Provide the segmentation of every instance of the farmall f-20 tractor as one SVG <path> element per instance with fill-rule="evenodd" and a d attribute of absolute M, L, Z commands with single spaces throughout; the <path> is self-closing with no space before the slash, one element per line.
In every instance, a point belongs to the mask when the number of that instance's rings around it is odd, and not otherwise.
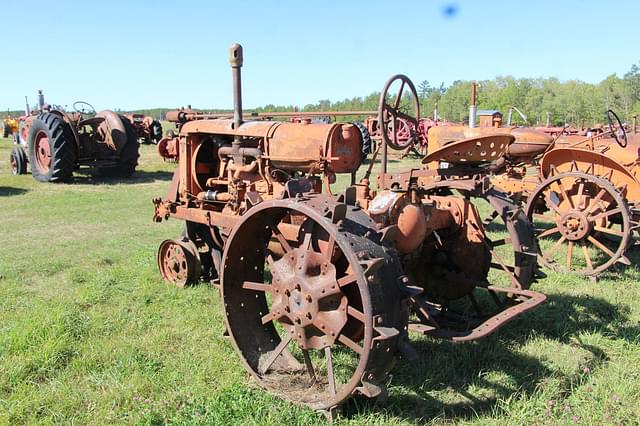
<path fill-rule="evenodd" d="M 201 115 L 185 116 L 179 134 L 179 161 L 167 197 L 154 199 L 156 222 L 171 218 L 185 220 L 185 231 L 180 237 L 162 242 L 158 252 L 158 267 L 165 280 L 179 286 L 200 281 L 210 281 L 220 289 L 227 332 L 247 371 L 265 388 L 285 399 L 329 412 L 354 395 L 376 398 L 384 396 L 388 374 L 397 353 L 410 360 L 418 356 L 408 341 L 408 331 L 459 341 L 470 341 L 486 336 L 514 317 L 541 304 L 546 296 L 528 289 L 533 280 L 536 265 L 532 230 L 522 211 L 484 179 L 475 175 L 456 181 L 434 170 L 418 178 L 410 174 L 383 173 L 378 177 L 379 191 L 369 188 L 370 171 L 355 185 L 355 173 L 362 163 L 362 134 L 352 124 L 322 124 L 269 121 L 243 121 L 240 72 L 243 61 L 241 45 L 232 45 L 230 53 L 234 87 L 234 118 Z M 474 198 L 485 199 L 493 212 L 489 218 L 504 220 L 505 235 L 501 241 L 489 239 Z M 402 116 L 395 101 L 389 102 L 388 84 L 381 97 L 379 120 L 392 135 L 395 122 Z M 334 196 L 331 186 L 339 173 L 351 174 L 352 186 Z M 386 168 L 386 147 L 398 138 L 391 136 L 383 146 L 383 164 Z"/>
<path fill-rule="evenodd" d="M 68 112 L 59 107 L 51 107 L 43 103 L 44 99 L 40 93 L 40 108 L 38 113 L 29 113 L 20 124 L 20 129 L 11 153 L 10 161 L 13 174 L 26 174 L 28 164 L 34 179 L 44 182 L 60 182 L 69 180 L 75 170 L 82 166 L 96 168 L 103 176 L 118 177 L 128 177 L 132 175 L 137 165 L 139 144 L 135 130 L 127 118 L 109 110 L 96 113 L 94 108 L 86 102 L 77 102 L 73 104 L 74 112 Z"/>

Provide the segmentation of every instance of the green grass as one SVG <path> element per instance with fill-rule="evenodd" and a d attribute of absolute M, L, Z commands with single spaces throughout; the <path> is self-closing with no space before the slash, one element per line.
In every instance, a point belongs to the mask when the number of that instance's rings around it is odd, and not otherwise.
<path fill-rule="evenodd" d="M 179 235 L 181 222 L 152 223 L 152 198 L 166 194 L 173 166 L 158 159 L 153 146 L 143 146 L 140 170 L 132 181 L 104 180 L 80 174 L 72 184 L 38 184 L 30 175 L 11 177 L 8 168 L 10 141 L 2 139 L 0 147 L 0 424 L 60 423 L 87 424 L 127 423 L 142 424 L 323 424 L 324 416 L 279 400 L 257 388 L 248 377 L 229 342 L 223 338 L 223 320 L 217 291 L 204 285 L 181 290 L 162 283 L 154 260 L 159 242 Z M 549 295 L 544 306 L 511 322 L 495 334 L 477 343 L 457 344 L 429 339 L 414 339 L 422 358 L 415 363 L 398 362 L 389 380 L 389 400 L 379 405 L 358 398 L 346 404 L 340 424 L 368 424 L 462 423 L 475 424 L 595 424 L 638 423 L 640 416 L 640 283 L 637 267 L 608 273 L 596 284 L 575 276 L 550 273 L 535 288 Z M 417 160 L 391 163 L 395 169 L 418 165 Z"/>

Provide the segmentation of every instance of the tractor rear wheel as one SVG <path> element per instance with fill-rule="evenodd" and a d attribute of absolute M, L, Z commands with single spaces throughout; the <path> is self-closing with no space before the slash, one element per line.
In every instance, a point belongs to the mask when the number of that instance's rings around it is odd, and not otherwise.
<path fill-rule="evenodd" d="M 363 157 L 365 158 L 374 151 L 370 134 L 367 128 L 363 123 L 359 122 L 352 122 L 357 127 L 361 134 L 362 138 L 362 149 Z"/>
<path fill-rule="evenodd" d="M 11 131 L 10 127 L 6 122 L 3 126 L 3 136 L 4 138 L 8 138 L 11 133 Z"/>
<path fill-rule="evenodd" d="M 121 119 L 126 131 L 127 141 L 120 153 L 119 161 L 117 166 L 99 168 L 99 172 L 104 176 L 111 177 L 129 177 L 134 173 L 138 163 L 139 153 L 139 144 L 136 131 L 130 121 L 125 116 L 120 116 Z"/>
<path fill-rule="evenodd" d="M 37 180 L 43 182 L 58 182 L 65 181 L 70 179 L 76 166 L 76 157 L 77 151 L 72 131 L 69 125 L 62 120 L 59 116 L 51 113 L 41 113 L 33 122 L 29 132 L 28 140 L 29 160 L 33 177 Z"/>
<path fill-rule="evenodd" d="M 27 173 L 27 163 L 26 154 L 23 149 L 19 146 L 14 146 L 11 152 L 10 159 L 11 169 L 13 175 L 19 175 Z"/>

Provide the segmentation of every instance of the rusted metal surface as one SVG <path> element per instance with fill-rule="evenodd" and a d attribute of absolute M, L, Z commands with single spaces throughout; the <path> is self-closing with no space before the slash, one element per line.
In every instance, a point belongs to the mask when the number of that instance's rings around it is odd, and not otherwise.
<path fill-rule="evenodd" d="M 139 141 L 142 143 L 151 144 L 158 144 L 163 135 L 161 123 L 152 117 L 143 114 L 132 113 L 123 115 L 130 121 L 134 128 Z"/>
<path fill-rule="evenodd" d="M 138 154 L 138 143 L 134 129 L 128 119 L 110 110 L 105 110 L 97 113 L 90 104 L 80 101 L 73 103 L 75 111 L 66 111 L 59 107 L 52 107 L 46 104 L 42 97 L 42 105 L 38 111 L 29 111 L 29 115 L 20 118 L 19 130 L 15 135 L 14 143 L 16 147 L 12 154 L 16 159 L 14 172 L 27 173 L 27 163 L 35 180 L 47 182 L 57 182 L 69 180 L 76 169 L 81 166 L 96 168 L 101 173 L 108 176 L 128 177 L 133 173 L 137 164 Z"/>
<path fill-rule="evenodd" d="M 235 44 L 230 51 L 234 82 L 234 114 L 226 117 L 181 111 L 170 116 L 180 121 L 179 134 L 160 144 L 164 156 L 176 159 L 178 163 L 167 197 L 153 199 L 156 222 L 171 218 L 186 221 L 182 238 L 162 242 L 157 261 L 164 280 L 181 286 L 200 279 L 221 287 L 228 335 L 247 371 L 267 390 L 288 400 L 322 410 L 332 410 L 354 394 L 372 398 L 384 396 L 387 374 L 398 351 L 409 357 L 407 328 L 411 310 L 432 335 L 462 341 L 480 338 L 542 302 L 545 296 L 527 290 L 533 281 L 536 261 L 532 229 L 524 213 L 485 178 L 486 171 L 475 162 L 449 169 L 422 169 L 378 176 L 379 192 L 370 187 L 371 168 L 382 150 L 382 166 L 386 167 L 386 142 L 376 148 L 364 180 L 333 196 L 330 188 L 338 173 L 354 173 L 362 164 L 362 132 L 352 124 L 316 123 L 296 117 L 290 122 L 249 119 L 242 112 L 241 73 L 242 49 Z M 419 122 L 416 115 L 402 111 L 400 98 L 405 87 L 415 92 L 408 78 L 400 76 L 400 94 L 395 98 L 386 95 L 394 79 L 385 86 L 378 113 L 385 141 L 397 144 L 403 131 L 398 120 L 414 123 L 408 137 L 415 138 Z M 470 307 L 476 307 L 475 290 L 489 291 L 499 307 L 489 316 L 480 308 L 471 314 Z M 492 241 L 484 229 L 492 220 L 501 220 L 509 238 Z M 491 271 L 505 275 L 504 287 L 493 288 L 488 279 Z M 476 203 L 487 202 L 494 212 L 488 220 L 482 220 Z M 514 136 L 500 135 L 493 140 L 511 142 Z M 454 305 L 467 305 L 457 314 Z"/>

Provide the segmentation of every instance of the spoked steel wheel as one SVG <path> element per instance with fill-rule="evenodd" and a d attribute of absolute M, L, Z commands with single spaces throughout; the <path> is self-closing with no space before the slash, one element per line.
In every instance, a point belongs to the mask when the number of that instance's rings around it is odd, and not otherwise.
<path fill-rule="evenodd" d="M 225 249 L 222 271 L 222 292 L 228 332 L 247 369 L 261 386 L 286 399 L 318 409 L 331 409 L 357 392 L 373 398 L 383 393 L 386 372 L 390 368 L 399 335 L 405 331 L 407 316 L 396 282 L 402 278 L 398 260 L 380 245 L 369 217 L 360 210 L 334 201 L 324 196 L 314 196 L 304 201 L 282 200 L 261 203 L 246 214 L 230 236 Z"/>
<path fill-rule="evenodd" d="M 631 241 L 631 228 L 629 208 L 622 194 L 606 179 L 580 172 L 566 172 L 550 177 L 540 184 L 529 199 L 526 209 L 527 215 L 534 224 L 539 242 L 539 253 L 543 262 L 548 266 L 559 271 L 570 271 L 589 276 L 598 274 L 617 262 L 628 264 L 628 260 L 624 254 Z"/>

